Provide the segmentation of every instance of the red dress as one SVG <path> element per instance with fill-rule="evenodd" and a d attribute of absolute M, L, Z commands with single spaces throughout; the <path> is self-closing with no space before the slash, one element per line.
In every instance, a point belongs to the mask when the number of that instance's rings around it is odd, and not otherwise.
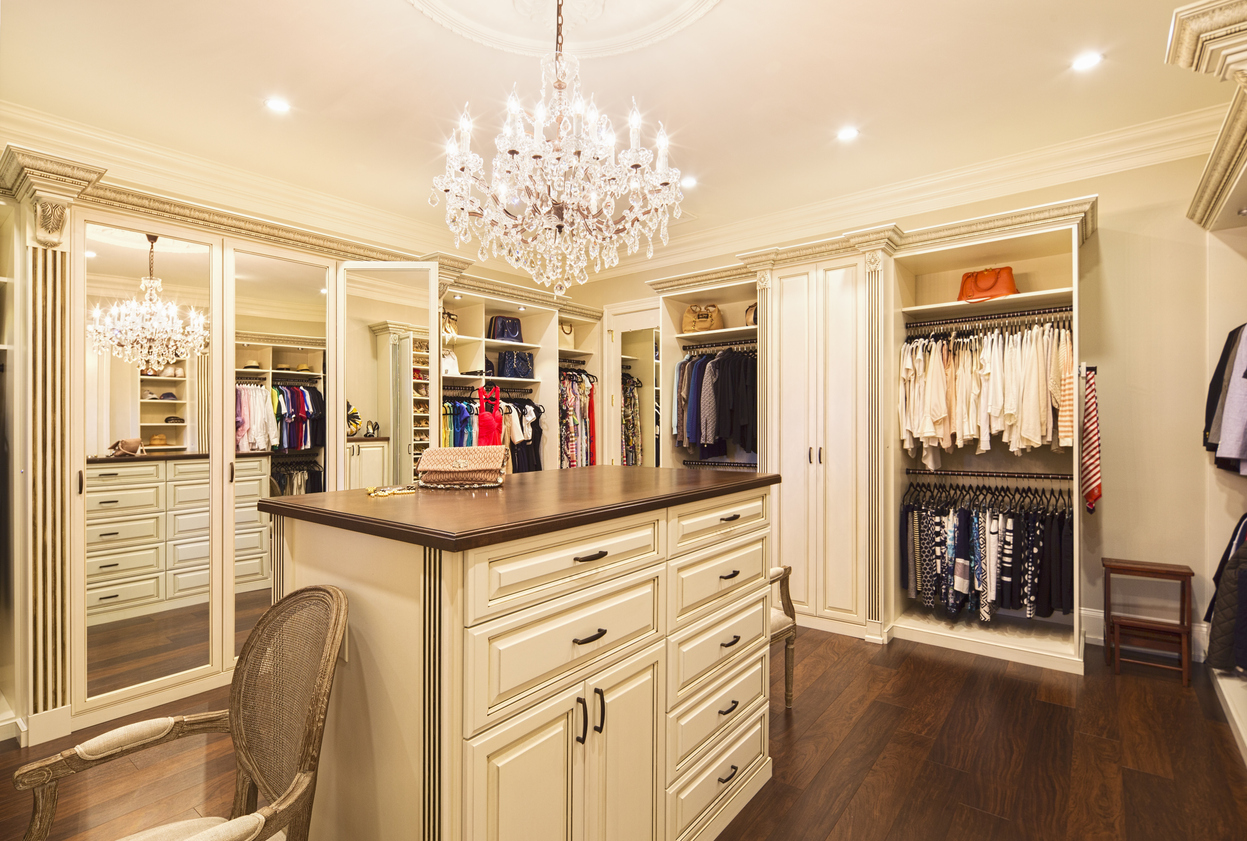
<path fill-rule="evenodd" d="M 502 445 L 502 412 L 500 402 L 500 389 L 496 387 L 489 391 L 482 387 L 478 389 L 479 401 L 477 446 Z"/>

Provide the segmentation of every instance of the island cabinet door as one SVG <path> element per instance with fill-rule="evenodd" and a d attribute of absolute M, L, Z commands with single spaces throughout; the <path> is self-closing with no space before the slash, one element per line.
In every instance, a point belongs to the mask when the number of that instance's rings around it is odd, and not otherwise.
<path fill-rule="evenodd" d="M 589 724 L 588 704 L 582 683 L 525 712 L 510 719 L 465 742 L 464 841 L 580 841 L 583 837 L 583 810 L 582 805 L 584 746 Z"/>
<path fill-rule="evenodd" d="M 589 703 L 591 725 L 586 744 L 585 807 L 587 841 L 658 841 L 665 830 L 662 807 L 665 729 L 659 725 L 664 711 L 665 647 L 660 643 L 587 680 L 585 688 Z"/>

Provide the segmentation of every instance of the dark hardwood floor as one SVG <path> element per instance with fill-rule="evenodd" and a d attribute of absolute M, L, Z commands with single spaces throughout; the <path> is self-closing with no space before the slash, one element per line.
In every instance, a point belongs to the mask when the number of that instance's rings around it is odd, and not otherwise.
<path fill-rule="evenodd" d="M 209 604 L 204 603 L 92 626 L 87 630 L 88 696 L 95 696 L 204 665 L 209 662 Z M 251 629 L 271 603 L 271 592 L 266 589 L 236 594 L 235 609 L 235 655 L 239 652 Z"/>
<path fill-rule="evenodd" d="M 783 709 L 783 658 L 778 647 L 772 663 L 771 739 L 775 776 L 722 835 L 719 841 L 1007 841 L 1020 840 L 1237 841 L 1247 838 L 1247 774 L 1204 668 L 1196 667 L 1188 690 L 1173 673 L 1128 665 L 1115 679 L 1098 648 L 1088 648 L 1086 674 L 1078 677 L 900 641 L 883 647 L 803 629 L 797 639 L 796 694 L 793 711 Z M 139 754 L 64 783 L 53 839 L 103 841 L 173 820 L 229 813 L 234 779 L 232 747 L 227 736 L 199 736 Z M 0 746 L 0 776 L 7 780 L 20 764 L 60 751 L 109 728 L 101 727 L 76 733 L 72 738 L 22 751 L 11 741 Z M 0 839 L 20 839 L 29 816 L 30 796 L 0 784 Z M 224 688 L 108 725 L 164 715 L 224 708 L 229 690 Z"/>

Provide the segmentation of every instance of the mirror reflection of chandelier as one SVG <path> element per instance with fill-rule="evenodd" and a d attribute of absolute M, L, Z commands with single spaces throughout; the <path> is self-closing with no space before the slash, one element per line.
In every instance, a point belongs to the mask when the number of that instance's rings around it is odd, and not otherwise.
<path fill-rule="evenodd" d="M 141 279 L 140 286 L 144 298 L 115 302 L 105 313 L 98 305 L 93 308 L 87 332 L 98 355 L 108 352 L 143 369 L 160 369 L 179 359 L 188 359 L 207 351 L 209 335 L 206 324 L 206 315 L 190 307 L 185 323 L 175 303 L 161 301 L 162 281 L 154 275 L 154 255 L 157 235 L 147 234 L 150 245 L 148 276 Z"/>
<path fill-rule="evenodd" d="M 438 190 L 446 195 L 446 219 L 458 246 L 476 236 L 480 239 L 479 258 L 500 257 L 562 295 L 573 281 L 584 284 L 590 263 L 595 272 L 618 265 L 621 250 L 636 254 L 643 236 L 651 258 L 655 234 L 667 245 L 669 214 L 680 217 L 680 173 L 668 161 L 668 138 L 660 122 L 655 153 L 640 145 L 641 116 L 634 103 L 629 120 L 629 147 L 616 153 L 616 137 L 610 119 L 581 97 L 577 59 L 562 52 L 563 1 L 558 0 L 556 14 L 556 51 L 542 61 L 542 98 L 530 115 L 511 92 L 502 133 L 496 138 L 491 180 L 486 180 L 483 159 L 470 150 L 472 123 L 466 107 L 458 129 L 447 142 L 445 174 L 435 178 L 430 204 L 437 205 Z"/>

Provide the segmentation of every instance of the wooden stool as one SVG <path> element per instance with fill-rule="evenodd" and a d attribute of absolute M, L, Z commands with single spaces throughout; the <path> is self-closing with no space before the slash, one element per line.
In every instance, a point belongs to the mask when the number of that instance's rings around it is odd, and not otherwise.
<path fill-rule="evenodd" d="M 1114 673 L 1119 674 L 1122 661 L 1181 671 L 1183 686 L 1189 686 L 1190 676 L 1192 611 L 1191 606 L 1191 585 L 1194 572 L 1187 565 L 1149 563 L 1107 558 L 1103 558 L 1104 578 L 1104 614 L 1105 660 L 1114 664 Z M 1159 580 L 1176 581 L 1180 586 L 1179 623 L 1129 617 L 1114 617 L 1112 612 L 1111 583 L 1113 574 Z M 1128 640 L 1161 651 L 1174 651 L 1180 655 L 1180 666 L 1173 666 L 1122 657 L 1121 644 L 1123 635 Z"/>

